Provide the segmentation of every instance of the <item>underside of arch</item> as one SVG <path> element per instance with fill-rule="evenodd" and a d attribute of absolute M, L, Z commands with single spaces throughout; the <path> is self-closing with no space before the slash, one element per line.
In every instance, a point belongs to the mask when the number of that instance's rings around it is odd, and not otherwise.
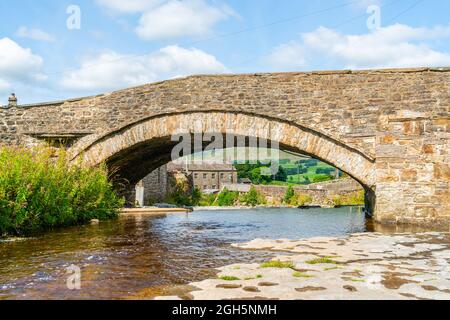
<path fill-rule="evenodd" d="M 177 134 L 211 133 L 224 134 L 231 133 L 236 136 L 261 138 L 279 143 L 280 148 L 309 155 L 328 163 L 348 174 L 359 182 L 367 189 L 371 189 L 375 184 L 375 178 L 374 161 L 359 151 L 309 128 L 304 128 L 276 119 L 270 119 L 262 116 L 237 113 L 215 112 L 173 114 L 150 118 L 131 125 L 102 137 L 92 142 L 88 146 L 76 145 L 70 150 L 74 160 L 93 166 L 106 162 L 112 170 L 129 179 L 130 183 L 136 182 L 149 173 L 149 169 L 156 168 L 171 160 L 171 152 L 177 142 L 172 141 L 171 137 Z"/>

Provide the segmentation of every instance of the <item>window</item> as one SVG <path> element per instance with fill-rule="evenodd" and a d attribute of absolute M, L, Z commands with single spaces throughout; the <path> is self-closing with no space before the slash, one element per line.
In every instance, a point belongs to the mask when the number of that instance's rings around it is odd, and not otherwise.
<path fill-rule="evenodd" d="M 206 186 L 205 184 L 203 187 L 203 190 L 207 190 L 208 188 L 207 184 Z"/>
<path fill-rule="evenodd" d="M 224 173 L 221 173 L 220 176 L 221 179 L 224 179 Z"/>
<path fill-rule="evenodd" d="M 212 179 L 215 179 L 216 175 L 214 172 L 212 175 Z"/>
<path fill-rule="evenodd" d="M 205 172 L 203 175 L 203 179 L 207 179 L 207 174 Z"/>
<path fill-rule="evenodd" d="M 198 179 L 198 173 L 194 173 L 194 178 L 197 179 Z"/>
<path fill-rule="evenodd" d="M 212 189 L 217 189 L 217 187 L 218 186 L 214 185 L 213 184 Z"/>

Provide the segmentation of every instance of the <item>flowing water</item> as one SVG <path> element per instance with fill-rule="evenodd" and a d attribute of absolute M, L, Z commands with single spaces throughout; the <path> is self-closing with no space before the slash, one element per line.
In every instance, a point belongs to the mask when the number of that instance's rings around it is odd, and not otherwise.
<path fill-rule="evenodd" d="M 260 238 L 278 239 L 282 238 L 295 239 L 319 236 L 338 236 L 367 231 L 364 215 L 359 208 L 346 207 L 335 209 L 267 209 L 196 211 L 188 214 L 172 214 L 157 216 L 129 216 L 99 224 L 62 229 L 32 238 L 0 240 L 0 299 L 111 299 L 148 298 L 164 294 L 180 294 L 188 290 L 187 283 L 215 276 L 217 267 L 235 263 L 253 261 L 260 262 L 270 258 L 273 253 L 246 251 L 232 248 L 230 244 Z M 66 283 L 72 274 L 66 269 L 71 266 L 78 266 L 81 271 L 81 290 L 69 290 Z"/>

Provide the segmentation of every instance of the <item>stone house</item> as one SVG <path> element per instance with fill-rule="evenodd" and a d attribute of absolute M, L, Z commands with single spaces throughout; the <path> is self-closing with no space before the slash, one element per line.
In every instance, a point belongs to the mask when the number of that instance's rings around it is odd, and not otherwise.
<path fill-rule="evenodd" d="M 221 190 L 224 184 L 234 183 L 238 183 L 238 175 L 236 170 L 233 165 L 229 164 L 222 164 L 206 163 L 204 164 L 194 164 L 188 165 L 188 173 L 192 176 L 193 186 L 204 192 L 217 192 Z"/>
<path fill-rule="evenodd" d="M 136 185 L 136 201 L 139 206 L 148 206 L 155 203 L 164 201 L 170 192 L 170 178 L 177 174 L 184 174 L 191 185 L 192 189 L 195 187 L 205 193 L 219 192 L 225 184 L 234 184 L 238 182 L 238 177 L 237 170 L 230 164 L 203 163 L 189 164 L 184 165 L 172 162 L 159 168 L 148 175 Z"/>

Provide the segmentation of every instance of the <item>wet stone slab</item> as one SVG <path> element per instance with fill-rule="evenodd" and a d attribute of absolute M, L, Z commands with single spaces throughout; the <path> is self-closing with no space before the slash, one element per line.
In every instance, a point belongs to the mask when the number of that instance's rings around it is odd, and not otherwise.
<path fill-rule="evenodd" d="M 234 247 L 247 250 L 269 250 L 274 252 L 274 263 L 263 265 L 254 263 L 229 265 L 221 268 L 217 278 L 189 284 L 199 290 L 190 292 L 190 296 L 194 299 L 219 300 L 224 299 L 254 299 L 256 291 L 258 298 L 269 299 L 312 299 L 316 300 L 331 299 L 387 300 L 420 299 L 450 299 L 450 234 L 446 233 L 399 234 L 387 235 L 376 233 L 352 234 L 345 238 L 336 238 L 326 237 L 297 240 L 282 239 L 278 240 L 256 239 L 247 243 L 233 244 Z"/>

